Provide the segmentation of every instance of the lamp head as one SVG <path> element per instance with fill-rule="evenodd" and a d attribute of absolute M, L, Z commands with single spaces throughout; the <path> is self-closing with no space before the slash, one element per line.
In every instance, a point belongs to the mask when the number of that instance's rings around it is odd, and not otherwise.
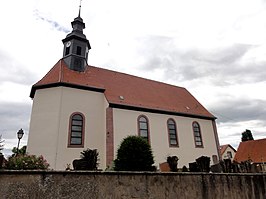
<path fill-rule="evenodd" d="M 20 129 L 17 133 L 17 138 L 20 139 L 23 137 L 24 133 L 22 129 Z"/>

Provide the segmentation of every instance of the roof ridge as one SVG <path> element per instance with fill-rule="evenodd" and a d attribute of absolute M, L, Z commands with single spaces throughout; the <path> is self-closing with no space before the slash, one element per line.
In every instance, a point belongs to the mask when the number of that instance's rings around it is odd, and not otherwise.
<path fill-rule="evenodd" d="M 115 73 L 118 73 L 123 75 L 130 76 L 135 78 L 142 79 L 147 81 L 151 81 L 151 82 L 163 84 L 168 86 L 172 86 L 173 87 L 188 90 L 185 87 L 173 85 L 174 84 L 167 83 L 160 81 L 149 79 L 144 77 L 140 77 L 136 75 L 129 74 L 124 72 L 121 72 L 117 71 L 104 68 L 90 65 L 86 65 L 88 66 L 84 72 L 87 70 L 89 70 L 89 67 L 92 67 L 98 69 L 107 71 Z"/>

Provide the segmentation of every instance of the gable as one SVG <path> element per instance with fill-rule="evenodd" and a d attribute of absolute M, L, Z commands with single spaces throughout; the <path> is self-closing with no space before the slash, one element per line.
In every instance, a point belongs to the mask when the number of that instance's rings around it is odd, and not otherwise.
<path fill-rule="evenodd" d="M 232 151 L 236 152 L 236 150 L 229 144 L 225 144 L 227 145 L 221 145 L 220 148 L 220 153 L 222 156 L 229 147 Z"/>
<path fill-rule="evenodd" d="M 85 72 L 79 72 L 71 70 L 68 68 L 63 60 L 59 60 L 57 63 L 40 81 L 33 85 L 30 96 L 33 98 L 36 90 L 56 86 L 66 86 L 80 89 L 91 90 L 98 92 L 103 92 L 110 106 L 112 107 L 153 112 L 182 115 L 193 117 L 200 117 L 212 120 L 216 118 L 209 112 L 184 88 L 171 85 L 122 73 L 96 67 L 92 66 L 87 66 Z"/>

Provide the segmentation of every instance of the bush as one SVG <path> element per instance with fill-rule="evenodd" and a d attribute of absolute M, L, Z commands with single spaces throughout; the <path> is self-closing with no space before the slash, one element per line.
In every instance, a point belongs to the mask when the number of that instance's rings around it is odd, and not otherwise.
<path fill-rule="evenodd" d="M 121 171 L 153 171 L 155 170 L 153 166 L 154 162 L 152 151 L 150 146 L 148 142 L 142 138 L 137 136 L 129 136 L 125 138 L 124 138 L 117 152 L 117 158 L 114 162 L 114 170 Z"/>
<path fill-rule="evenodd" d="M 48 169 L 49 165 L 45 159 L 41 156 L 32 155 L 24 154 L 26 155 L 21 155 L 13 156 L 9 157 L 5 165 L 5 169 L 16 170 L 43 170 Z"/>

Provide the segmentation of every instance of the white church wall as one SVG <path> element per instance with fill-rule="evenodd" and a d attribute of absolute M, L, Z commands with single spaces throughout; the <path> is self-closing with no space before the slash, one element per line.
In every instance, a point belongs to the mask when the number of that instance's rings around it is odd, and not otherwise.
<path fill-rule="evenodd" d="M 214 132 L 211 120 L 208 120 L 193 118 L 151 113 L 135 111 L 131 111 L 119 109 L 114 109 L 114 137 L 115 155 L 120 143 L 121 143 L 122 139 L 129 135 L 138 135 L 138 130 L 137 119 L 140 115 L 144 115 L 148 118 L 149 122 L 150 134 L 150 141 L 154 156 L 156 167 L 161 163 L 166 161 L 167 156 L 171 155 L 175 155 L 179 157 L 179 161 L 178 163 L 179 167 L 186 165 L 187 167 L 189 162 L 193 162 L 197 158 L 203 155 L 211 157 L 218 154 L 217 148 L 215 140 Z M 170 118 L 174 119 L 176 123 L 179 147 L 169 147 L 167 124 L 167 120 Z M 193 135 L 192 122 L 197 121 L 200 125 L 202 135 L 203 143 L 204 148 L 196 148 Z"/>
<path fill-rule="evenodd" d="M 53 169 L 60 170 L 64 170 L 68 164 L 72 164 L 72 160 L 80 158 L 80 152 L 88 148 L 98 150 L 100 158 L 99 164 L 100 162 L 99 168 L 105 168 L 105 108 L 106 102 L 103 94 L 100 93 L 63 87 L 58 87 L 49 89 L 37 90 L 35 95 L 30 133 L 31 136 L 36 131 L 35 136 L 29 138 L 29 152 L 35 154 L 41 154 L 45 156 Z M 84 148 L 69 148 L 68 145 L 69 118 L 73 112 L 81 112 L 85 117 L 85 129 Z M 37 118 L 36 115 L 41 108 L 43 110 Z M 41 121 L 47 121 L 44 123 Z"/>
<path fill-rule="evenodd" d="M 31 117 L 30 124 L 29 134 L 27 146 L 27 151 L 31 154 L 39 155 L 43 155 L 47 160 L 51 167 L 55 167 L 55 157 L 57 145 L 58 133 L 59 124 L 60 104 L 61 102 L 62 88 L 51 88 L 47 89 L 37 90 L 33 101 Z"/>

